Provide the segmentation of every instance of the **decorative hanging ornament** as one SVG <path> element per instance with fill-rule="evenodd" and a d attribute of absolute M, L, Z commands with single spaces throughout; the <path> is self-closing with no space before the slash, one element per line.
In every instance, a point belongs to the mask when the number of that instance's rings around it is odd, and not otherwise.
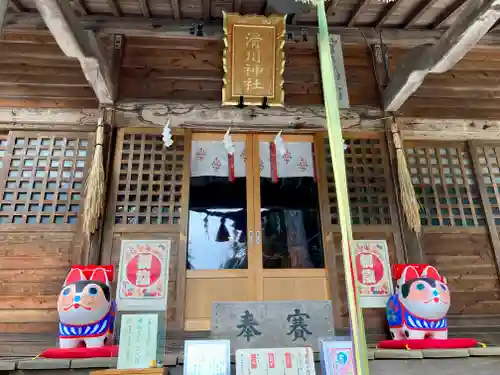
<path fill-rule="evenodd" d="M 170 127 L 170 119 L 168 119 L 164 127 L 162 135 L 164 144 L 167 148 L 168 147 L 172 146 L 173 142 L 172 135 Z"/>
<path fill-rule="evenodd" d="M 276 136 L 274 140 L 274 143 L 276 147 L 276 149 L 280 156 L 281 156 L 285 155 L 286 151 L 286 147 L 285 142 L 281 134 L 282 134 L 282 130 L 280 130 L 278 134 Z"/>
<path fill-rule="evenodd" d="M 229 128 L 226 132 L 223 139 L 223 143 L 229 155 L 234 155 L 235 149 L 234 145 L 230 132 L 231 128 Z"/>

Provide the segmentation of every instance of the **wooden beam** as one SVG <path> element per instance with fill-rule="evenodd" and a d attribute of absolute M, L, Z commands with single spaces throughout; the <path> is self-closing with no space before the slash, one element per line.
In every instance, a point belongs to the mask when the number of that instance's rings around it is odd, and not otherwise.
<path fill-rule="evenodd" d="M 2 32 L 8 9 L 8 1 L 2 1 L 4 2 L 0 2 L 0 33 Z"/>
<path fill-rule="evenodd" d="M 408 118 L 403 117 L 398 119 L 399 129 L 405 140 L 425 140 L 432 141 L 445 139 L 451 141 L 476 140 L 489 140 L 498 141 L 500 138 L 500 121 L 485 120 L 477 119 L 450 119 Z"/>
<path fill-rule="evenodd" d="M 433 6 L 437 4 L 440 0 L 426 0 L 418 6 L 412 14 L 404 27 L 406 29 L 410 29 L 414 27 L 418 22 Z"/>
<path fill-rule="evenodd" d="M 169 18 L 162 18 L 148 19 L 141 17 L 128 16 L 118 17 L 100 14 L 79 17 L 80 24 L 86 29 L 105 34 L 122 34 L 128 36 L 159 37 L 192 38 L 191 32 L 193 21 L 187 19 L 176 22 Z M 365 36 L 370 44 L 379 43 L 381 35 L 385 44 L 392 46 L 399 46 L 409 48 L 425 44 L 436 44 L 443 34 L 444 30 L 404 30 L 393 28 L 385 28 L 361 27 L 353 28 L 334 26 L 329 28 L 329 33 L 341 35 L 343 44 L 366 44 Z M 5 31 L 22 32 L 32 30 L 38 30 L 44 27 L 44 22 L 37 13 L 23 12 L 25 13 L 7 13 Z M 216 21 L 204 24 L 203 33 L 203 38 L 210 40 L 223 38 L 222 21 Z M 299 39 L 302 29 L 306 29 L 308 33 L 310 42 L 316 44 L 315 36 L 318 30 L 316 25 L 298 23 L 294 25 L 287 25 L 287 32 L 291 32 Z M 500 43 L 500 33 L 490 32 L 483 37 L 478 44 L 482 47 L 488 47 L 497 48 Z"/>
<path fill-rule="evenodd" d="M 188 128 L 193 127 L 199 129 L 225 130 L 229 127 L 241 131 L 253 128 L 256 131 L 266 129 L 273 131 L 281 129 L 285 131 L 293 129 L 295 131 L 315 129 L 324 130 L 326 126 L 326 120 L 323 106 L 288 106 L 284 108 L 274 108 L 262 109 L 258 107 L 246 107 L 242 109 L 221 106 L 219 102 L 156 102 L 118 102 L 116 108 L 117 123 L 119 127 L 143 126 L 148 127 L 163 127 L 169 119 L 172 127 L 181 127 Z M 381 113 L 378 108 L 368 107 L 359 107 L 341 111 L 342 125 L 350 130 L 369 130 L 382 129 L 380 123 Z"/>
<path fill-rule="evenodd" d="M 450 69 L 469 51 L 475 46 L 480 39 L 484 36 L 500 17 L 500 0 L 488 0 L 482 7 L 475 3 L 470 3 L 463 19 L 459 20 L 442 36 L 437 44 L 431 46 L 425 45 L 413 49 L 407 56 L 393 76 L 383 95 L 383 102 L 384 110 L 391 111 L 397 111 L 404 103 L 418 88 L 429 73 L 441 73 Z"/>
<path fill-rule="evenodd" d="M 393 2 L 388 4 L 382 14 L 382 16 L 375 26 L 377 28 L 383 27 L 383 26 L 388 19 L 392 16 L 403 2 L 403 0 L 397 0 Z"/>
<path fill-rule="evenodd" d="M 10 1 L 10 6 L 14 11 L 19 12 L 23 12 L 27 10 L 20 4 L 18 0 L 4 0 L 4 2 L 9 3 Z"/>
<path fill-rule="evenodd" d="M 457 15 L 465 9 L 466 5 L 473 2 L 477 0 L 458 0 L 449 7 L 446 8 L 442 15 L 439 16 L 437 21 L 434 24 L 433 29 L 441 29 L 449 20 Z"/>
<path fill-rule="evenodd" d="M 112 14 L 117 17 L 120 17 L 122 14 L 121 9 L 117 1 L 118 0 L 106 0 L 108 1 L 108 5 L 110 9 Z"/>
<path fill-rule="evenodd" d="M 348 27 L 353 27 L 356 23 L 357 20 L 362 13 L 364 8 L 366 8 L 366 6 L 370 4 L 370 0 L 360 0 L 352 14 L 352 15 L 348 23 Z"/>
<path fill-rule="evenodd" d="M 5 129 L 3 125 L 12 129 L 13 124 L 17 128 L 23 124 L 25 129 L 48 128 L 53 130 L 73 124 L 71 130 L 85 126 L 92 126 L 91 130 L 95 130 L 97 124 L 99 112 L 97 108 L 92 110 L 62 109 L 40 109 L 18 108 L 0 108 L 0 128 Z"/>
<path fill-rule="evenodd" d="M 180 0 L 170 0 L 173 13 L 173 18 L 176 20 L 180 20 L 181 16 L 180 10 L 180 6 L 179 4 Z"/>
<path fill-rule="evenodd" d="M 148 0 L 138 0 L 143 14 L 145 18 L 151 18 L 151 13 L 148 4 Z"/>
<path fill-rule="evenodd" d="M 109 65 L 104 52 L 104 48 L 94 32 L 90 31 L 85 31 L 78 22 L 68 2 L 55 0 L 35 0 L 36 6 L 46 24 L 62 51 L 69 57 L 75 58 L 79 61 L 86 79 L 88 80 L 101 104 L 112 104 L 115 98 Z"/>

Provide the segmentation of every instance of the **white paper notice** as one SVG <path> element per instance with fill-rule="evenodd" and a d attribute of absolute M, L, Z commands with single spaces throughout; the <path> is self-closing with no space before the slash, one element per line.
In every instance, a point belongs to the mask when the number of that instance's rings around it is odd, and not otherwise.
<path fill-rule="evenodd" d="M 312 348 L 280 348 L 258 349 L 241 349 L 236 351 L 236 375 L 315 375 L 314 359 Z"/>
<path fill-rule="evenodd" d="M 230 375 L 230 340 L 186 340 L 184 348 L 184 375 Z"/>
<path fill-rule="evenodd" d="M 158 318 L 158 314 L 124 314 L 121 319 L 121 323 L 119 347 L 117 366 L 118 369 L 145 369 L 151 367 L 152 361 L 156 362 L 157 348 L 157 340 Z"/>

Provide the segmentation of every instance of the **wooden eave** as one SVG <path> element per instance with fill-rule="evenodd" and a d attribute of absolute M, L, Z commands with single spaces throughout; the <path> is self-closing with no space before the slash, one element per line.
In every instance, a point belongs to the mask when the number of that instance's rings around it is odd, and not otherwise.
<path fill-rule="evenodd" d="M 210 53 L 210 59 L 217 60 L 222 49 L 222 12 L 239 11 L 243 13 L 267 14 L 273 11 L 273 0 L 170 0 L 162 3 L 144 0 L 131 0 L 125 4 L 112 0 L 81 0 L 69 2 L 76 21 L 76 28 L 91 36 L 95 33 L 101 50 L 105 48 L 110 57 L 113 35 L 124 35 L 123 61 L 119 66 L 123 71 L 114 79 L 122 84 L 120 95 L 113 101 L 134 100 L 132 73 L 138 89 L 144 93 L 148 90 L 148 81 L 141 82 L 141 75 L 147 76 L 147 69 L 165 69 L 163 61 L 145 61 L 142 68 L 129 65 L 131 53 L 159 53 L 168 49 L 179 51 L 192 49 L 202 54 Z M 429 44 L 433 45 L 441 42 L 450 25 L 465 17 L 464 13 L 472 2 L 468 0 L 397 0 L 392 3 L 375 2 L 360 0 L 327 1 L 327 10 L 330 32 L 341 35 L 344 46 L 353 46 L 347 53 L 347 60 L 359 53 L 370 60 L 368 45 L 383 43 L 391 48 L 406 49 Z M 51 0 L 20 0 L 10 3 L 4 24 L 5 35 L 35 35 L 41 33 L 46 23 L 36 9 L 36 2 L 46 2 Z M 313 53 L 317 50 L 315 38 L 317 31 L 315 10 L 305 9 L 293 16 L 293 21 L 287 27 L 287 48 L 293 61 L 293 54 Z M 134 98 L 138 100 L 160 101 L 165 100 L 184 100 L 182 95 L 178 97 L 162 96 L 174 92 L 182 92 L 175 87 L 191 84 L 195 80 L 201 78 L 206 82 L 211 81 L 210 88 L 213 92 L 206 99 L 217 101 L 221 72 L 212 72 L 202 77 L 200 72 L 190 71 L 188 67 L 184 67 L 184 73 L 176 77 L 177 84 L 171 83 L 172 90 Z M 495 24 L 478 43 L 480 47 L 495 50 L 500 41 L 500 35 Z M 300 82 L 304 94 L 310 96 L 311 104 L 321 104 L 321 88 L 316 94 L 315 80 L 307 84 Z M 356 80 L 371 86 L 374 82 L 372 66 L 362 66 L 372 76 L 368 79 L 356 72 Z M 379 105 L 378 100 L 370 96 L 369 100 L 352 100 L 352 104 Z M 117 83 L 103 78 L 109 90 Z M 100 72 L 109 69 L 101 58 Z M 34 47 L 25 45 L 28 59 Z M 23 58 L 18 44 L 18 62 Z M 99 61 L 99 56 L 91 52 L 91 58 Z M 482 5 L 487 0 L 474 0 Z M 355 91 L 350 88 L 350 95 L 356 96 Z M 95 81 L 89 84 L 96 91 Z M 348 83 L 351 87 L 353 80 L 348 78 Z M 299 104 L 293 101 L 288 104 Z"/>

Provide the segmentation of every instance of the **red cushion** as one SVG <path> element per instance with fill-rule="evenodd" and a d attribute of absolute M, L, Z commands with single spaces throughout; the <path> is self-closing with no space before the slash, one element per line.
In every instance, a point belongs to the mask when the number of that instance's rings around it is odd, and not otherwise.
<path fill-rule="evenodd" d="M 67 349 L 55 348 L 48 349 L 41 354 L 40 357 L 49 358 L 65 359 L 80 358 L 87 358 L 110 357 L 117 357 L 118 353 L 118 348 L 117 344 L 112 346 L 105 346 L 97 348 L 89 348 L 83 347 L 73 348 Z"/>
<path fill-rule="evenodd" d="M 478 341 L 474 339 L 468 338 L 453 338 L 445 340 L 433 339 L 409 340 L 386 340 L 382 341 L 378 344 L 378 348 L 383 349 L 408 349 L 412 350 L 427 349 L 450 349 L 467 348 L 474 347 L 478 345 Z"/>

